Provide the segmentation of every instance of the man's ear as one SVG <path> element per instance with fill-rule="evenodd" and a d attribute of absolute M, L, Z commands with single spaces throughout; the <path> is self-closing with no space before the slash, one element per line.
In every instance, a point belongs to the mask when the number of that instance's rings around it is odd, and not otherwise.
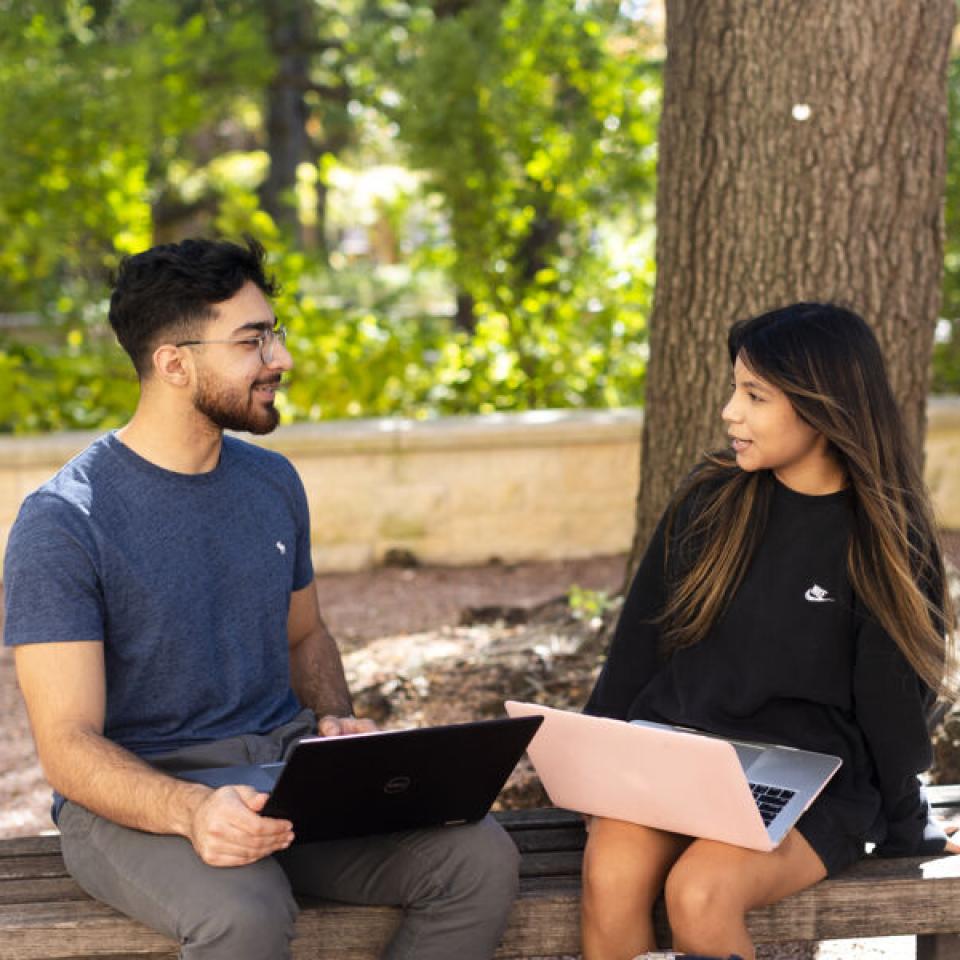
<path fill-rule="evenodd" d="M 170 344 L 164 344 L 157 348 L 152 355 L 152 360 L 155 376 L 161 381 L 175 387 L 184 387 L 190 383 L 192 371 L 189 365 L 184 363 L 182 349 Z"/>

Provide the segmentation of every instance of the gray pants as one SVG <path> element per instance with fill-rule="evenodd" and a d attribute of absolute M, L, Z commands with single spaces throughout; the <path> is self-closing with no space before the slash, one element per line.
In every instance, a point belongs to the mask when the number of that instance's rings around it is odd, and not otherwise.
<path fill-rule="evenodd" d="M 248 866 L 216 869 L 203 863 L 185 838 L 144 833 L 121 827 L 67 801 L 59 817 L 64 859 L 72 876 L 89 894 L 181 942 L 183 960 L 282 960 L 289 957 L 297 909 L 293 892 L 349 903 L 398 905 L 405 914 L 383 957 L 389 960 L 487 960 L 493 955 L 505 927 L 517 887 L 517 852 L 511 840 L 491 817 L 469 825 L 295 846 Z M 167 754 L 157 765 L 170 769 L 268 761 L 280 758 L 295 738 L 308 732 L 312 718 L 302 717 L 267 737 L 245 737 Z"/>

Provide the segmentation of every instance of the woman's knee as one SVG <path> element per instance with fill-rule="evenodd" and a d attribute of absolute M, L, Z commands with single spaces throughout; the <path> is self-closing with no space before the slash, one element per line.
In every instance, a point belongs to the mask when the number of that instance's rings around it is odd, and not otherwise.
<path fill-rule="evenodd" d="M 735 916 L 742 917 L 746 911 L 737 896 L 735 884 L 730 883 L 730 878 L 718 873 L 688 868 L 682 861 L 668 874 L 664 887 L 664 899 L 670 926 L 676 939 L 684 941 L 690 936 L 703 930 L 713 928 L 718 922 L 724 923 Z"/>

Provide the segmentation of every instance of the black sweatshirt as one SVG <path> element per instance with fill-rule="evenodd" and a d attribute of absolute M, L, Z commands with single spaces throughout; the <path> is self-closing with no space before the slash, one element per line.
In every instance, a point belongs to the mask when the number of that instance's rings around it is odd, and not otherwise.
<path fill-rule="evenodd" d="M 766 528 L 742 583 L 717 623 L 702 641 L 662 658 L 659 628 L 653 621 L 665 605 L 665 523 L 662 519 L 633 581 L 605 664 L 585 712 L 622 719 L 643 719 L 682 725 L 728 737 L 780 743 L 839 756 L 844 763 L 815 804 L 841 836 L 877 843 L 877 853 L 888 856 L 942 852 L 946 837 L 934 822 L 916 774 L 930 767 L 932 752 L 926 717 L 933 698 L 891 639 L 854 595 L 847 571 L 847 548 L 853 521 L 853 498 L 848 491 L 822 496 L 799 495 L 776 481 Z"/>

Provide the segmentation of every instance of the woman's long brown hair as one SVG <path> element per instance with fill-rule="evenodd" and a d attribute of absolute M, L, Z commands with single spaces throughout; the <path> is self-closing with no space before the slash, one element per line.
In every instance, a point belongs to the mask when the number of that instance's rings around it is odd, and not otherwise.
<path fill-rule="evenodd" d="M 870 328 L 856 313 L 834 305 L 799 303 L 733 325 L 728 338 L 730 361 L 741 359 L 751 372 L 784 392 L 801 418 L 827 438 L 832 453 L 844 468 L 852 498 L 854 521 L 848 551 L 848 569 L 853 589 L 873 617 L 892 638 L 919 676 L 934 690 L 955 689 L 953 643 L 954 618 L 936 528 L 916 458 L 909 447 L 878 344 Z M 661 618 L 667 650 L 699 642 L 718 619 L 743 578 L 765 527 L 775 481 L 770 471 L 745 472 L 738 467 L 731 452 L 709 454 L 676 495 L 669 511 L 668 572 L 673 571 L 669 599 Z M 678 522 L 678 512 L 690 517 Z"/>

